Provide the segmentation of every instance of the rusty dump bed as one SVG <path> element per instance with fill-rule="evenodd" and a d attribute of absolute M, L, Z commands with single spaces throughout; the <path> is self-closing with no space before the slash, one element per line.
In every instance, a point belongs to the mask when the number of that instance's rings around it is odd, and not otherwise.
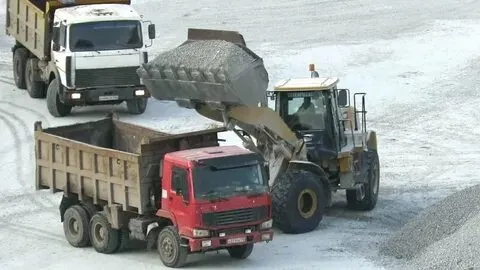
<path fill-rule="evenodd" d="M 50 189 L 54 192 L 63 191 L 69 195 L 78 195 L 79 200 L 93 200 L 94 204 L 106 205 L 117 204 L 122 206 L 123 210 L 135 212 L 139 214 L 148 214 L 155 209 L 158 203 L 161 186 L 159 167 L 163 155 L 169 152 L 186 149 L 210 146 L 218 146 L 218 138 L 217 133 L 226 130 L 222 128 L 205 130 L 196 132 L 172 135 L 116 120 L 109 117 L 101 120 L 72 125 L 42 129 L 41 122 L 35 122 L 36 182 L 36 189 Z M 151 196 L 155 195 L 155 202 L 152 206 Z"/>

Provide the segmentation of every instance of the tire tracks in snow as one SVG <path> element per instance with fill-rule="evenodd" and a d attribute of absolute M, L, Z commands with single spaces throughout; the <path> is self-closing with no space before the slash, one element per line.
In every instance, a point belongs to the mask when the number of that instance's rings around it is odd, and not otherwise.
<path fill-rule="evenodd" d="M 19 133 L 23 135 L 31 140 L 32 138 L 31 134 L 29 134 L 28 130 L 24 122 L 14 114 L 6 111 L 0 108 L 0 120 L 5 123 L 7 128 L 11 134 L 13 139 L 13 151 L 15 155 L 15 165 L 16 163 L 15 174 L 16 180 L 20 185 L 24 191 L 28 191 L 30 186 L 25 178 L 25 174 L 23 171 L 24 166 L 31 162 L 25 163 L 23 159 L 24 150 L 23 144 L 20 139 Z M 25 196 L 26 199 L 32 203 L 35 207 L 30 211 L 34 212 L 36 207 L 40 207 L 41 209 L 45 207 L 49 207 L 53 205 L 53 202 L 49 201 L 48 199 L 44 200 L 40 200 L 36 198 L 35 192 L 32 196 Z M 30 162 L 34 158 L 34 151 L 33 146 L 28 155 Z M 19 127 L 23 132 L 17 132 L 17 127 Z M 18 123 L 16 127 L 11 119 Z M 18 198 L 22 197 L 21 193 Z"/>

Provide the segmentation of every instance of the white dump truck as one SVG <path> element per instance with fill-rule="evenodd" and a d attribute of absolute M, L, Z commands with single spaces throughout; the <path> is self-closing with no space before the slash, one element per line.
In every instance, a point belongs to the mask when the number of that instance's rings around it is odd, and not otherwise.
<path fill-rule="evenodd" d="M 48 110 L 53 116 L 62 117 L 70 114 L 72 107 L 105 104 L 119 104 L 125 101 L 130 114 L 141 114 L 146 110 L 149 94 L 135 71 L 141 64 L 148 62 L 147 48 L 151 45 L 155 36 L 155 25 L 146 20 L 133 9 L 128 0 L 6 0 L 6 33 L 14 38 L 16 42 L 12 48 L 13 56 L 13 73 L 16 86 L 21 89 L 26 89 L 32 98 L 46 98 Z M 152 42 L 145 42 L 143 25 L 147 25 L 148 38 Z"/>

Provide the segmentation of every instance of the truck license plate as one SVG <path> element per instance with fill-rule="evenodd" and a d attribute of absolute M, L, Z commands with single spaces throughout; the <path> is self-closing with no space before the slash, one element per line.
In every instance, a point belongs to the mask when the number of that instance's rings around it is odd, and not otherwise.
<path fill-rule="evenodd" d="M 227 244 L 233 244 L 246 242 L 246 237 L 239 237 L 235 238 L 227 239 Z"/>
<path fill-rule="evenodd" d="M 120 97 L 116 95 L 114 96 L 99 96 L 99 101 L 107 101 L 118 100 L 119 98 Z"/>

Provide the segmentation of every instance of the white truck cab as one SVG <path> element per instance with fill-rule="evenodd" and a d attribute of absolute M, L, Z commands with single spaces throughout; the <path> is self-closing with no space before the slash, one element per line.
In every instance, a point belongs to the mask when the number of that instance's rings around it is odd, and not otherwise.
<path fill-rule="evenodd" d="M 80 106 L 102 104 L 119 104 L 126 100 L 128 111 L 133 114 L 140 114 L 145 111 L 149 94 L 143 85 L 136 71 L 142 63 L 148 62 L 148 55 L 147 48 L 152 44 L 145 44 L 145 28 L 151 41 L 155 38 L 155 24 L 150 24 L 144 28 L 145 22 L 132 6 L 124 3 L 92 4 L 84 3 L 79 5 L 72 2 L 63 2 L 57 7 L 53 1 L 47 1 L 44 9 L 32 0 L 15 0 L 26 5 L 33 5 L 46 16 L 45 26 L 51 30 L 34 29 L 45 34 L 45 42 L 43 51 L 38 48 L 31 48 L 37 46 L 35 38 L 23 40 L 14 35 L 18 43 L 13 47 L 14 55 L 14 67 L 17 71 L 16 78 L 17 86 L 22 87 L 22 74 L 25 80 L 24 85 L 31 97 L 38 98 L 46 97 L 48 110 L 54 116 L 61 117 L 69 114 L 73 106 Z M 26 57 L 21 50 L 28 50 Z M 28 23 L 24 27 L 28 31 Z M 9 6 L 9 11 L 15 7 Z M 25 68 L 22 73 L 22 63 Z"/>

